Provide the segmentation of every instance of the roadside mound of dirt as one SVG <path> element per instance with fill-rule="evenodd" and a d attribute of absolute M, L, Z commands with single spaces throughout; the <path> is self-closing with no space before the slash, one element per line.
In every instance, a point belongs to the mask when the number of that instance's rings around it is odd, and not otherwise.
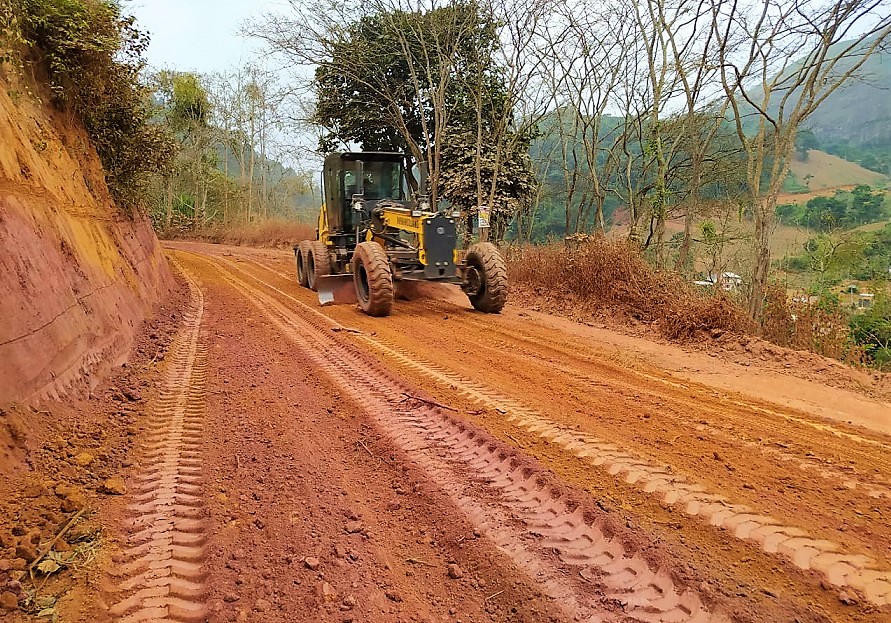
<path fill-rule="evenodd" d="M 113 205 L 99 160 L 84 131 L 67 115 L 51 107 L 49 94 L 18 76 L 0 72 L 0 290 L 4 293 L 0 303 L 0 406 L 16 402 L 28 404 L 94 388 L 113 366 L 123 362 L 133 342 L 135 332 L 153 306 L 166 296 L 174 282 L 147 218 L 130 219 Z"/>
<path fill-rule="evenodd" d="M 527 309 L 562 317 L 592 327 L 602 328 L 659 343 L 671 344 L 690 352 L 704 352 L 735 364 L 779 372 L 841 389 L 846 389 L 884 400 L 891 399 L 891 374 L 868 368 L 860 368 L 811 352 L 777 345 L 763 339 L 740 332 L 718 328 L 701 328 L 692 330 L 684 340 L 669 338 L 658 320 L 645 320 L 614 310 L 604 308 L 573 296 L 553 296 L 525 286 L 513 286 L 509 302 Z"/>

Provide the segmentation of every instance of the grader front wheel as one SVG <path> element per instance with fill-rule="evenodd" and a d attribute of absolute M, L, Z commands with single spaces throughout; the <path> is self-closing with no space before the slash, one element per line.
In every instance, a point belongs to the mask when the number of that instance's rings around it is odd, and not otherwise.
<path fill-rule="evenodd" d="M 317 240 L 308 243 L 307 247 L 306 264 L 306 274 L 308 281 L 308 286 L 312 291 L 317 291 L 317 284 L 319 279 L 331 273 L 331 262 L 327 247 L 323 242 Z"/>
<path fill-rule="evenodd" d="M 309 241 L 300 241 L 295 249 L 295 259 L 297 274 L 298 284 L 304 287 L 309 287 L 309 280 L 307 268 L 307 255 L 309 251 Z"/>
<path fill-rule="evenodd" d="M 470 247 L 465 257 L 466 267 L 464 289 L 475 309 L 487 313 L 499 313 L 506 303 L 508 292 L 508 281 L 506 263 L 495 245 L 487 242 L 481 242 Z"/>
<path fill-rule="evenodd" d="M 380 317 L 389 315 L 391 310 L 394 298 L 394 288 L 391 268 L 387 254 L 379 244 L 369 241 L 358 244 L 353 256 L 352 264 L 354 283 L 359 306 L 367 315 Z"/>

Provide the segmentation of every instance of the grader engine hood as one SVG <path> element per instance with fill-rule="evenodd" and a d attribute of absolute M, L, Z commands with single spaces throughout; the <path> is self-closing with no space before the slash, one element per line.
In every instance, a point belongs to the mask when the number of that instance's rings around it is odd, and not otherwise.
<path fill-rule="evenodd" d="M 447 278 L 456 276 L 456 267 L 454 253 L 456 246 L 456 225 L 454 220 L 440 213 L 423 219 L 423 254 L 422 258 L 425 262 L 424 275 L 426 279 L 436 279 Z"/>

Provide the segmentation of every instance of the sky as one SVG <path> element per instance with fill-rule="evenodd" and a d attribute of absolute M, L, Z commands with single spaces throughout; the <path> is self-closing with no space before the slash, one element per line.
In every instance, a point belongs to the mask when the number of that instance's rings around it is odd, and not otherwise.
<path fill-rule="evenodd" d="M 135 16 L 140 28 L 149 32 L 151 36 L 151 42 L 146 56 L 151 66 L 159 69 L 166 68 L 203 73 L 226 70 L 252 60 L 258 52 L 258 43 L 237 34 L 240 25 L 247 19 L 265 12 L 283 11 L 287 6 L 286 0 L 130 0 L 125 3 L 125 10 Z"/>

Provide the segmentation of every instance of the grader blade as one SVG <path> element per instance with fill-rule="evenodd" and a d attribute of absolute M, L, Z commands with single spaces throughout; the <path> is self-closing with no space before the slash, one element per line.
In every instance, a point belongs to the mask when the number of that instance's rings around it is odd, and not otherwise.
<path fill-rule="evenodd" d="M 322 306 L 346 304 L 354 304 L 358 302 L 352 274 L 343 274 L 341 275 L 331 275 L 319 277 L 316 282 L 317 293 L 319 301 Z"/>

